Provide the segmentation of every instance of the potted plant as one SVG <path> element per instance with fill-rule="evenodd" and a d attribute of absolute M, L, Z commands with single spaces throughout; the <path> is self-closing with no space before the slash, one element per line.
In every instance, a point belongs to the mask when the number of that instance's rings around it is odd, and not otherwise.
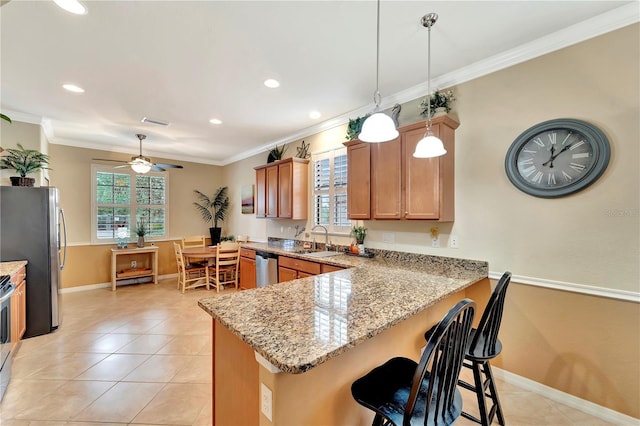
<path fill-rule="evenodd" d="M 367 228 L 363 226 L 353 226 L 351 230 L 351 235 L 353 235 L 356 240 L 357 244 L 359 245 L 363 244 L 367 233 Z"/>
<path fill-rule="evenodd" d="M 0 113 L 0 119 L 2 119 L 10 123 L 12 123 L 12 120 L 7 115 Z"/>
<path fill-rule="evenodd" d="M 447 113 L 451 111 L 451 106 L 455 100 L 454 94 L 452 90 L 442 91 L 436 90 L 429 98 L 431 103 L 430 108 L 432 117 L 438 114 L 438 115 Z M 426 115 L 428 111 L 427 98 L 424 98 L 420 104 L 421 111 L 421 115 Z"/>
<path fill-rule="evenodd" d="M 149 228 L 148 230 L 148 225 L 144 218 L 142 218 L 137 221 L 136 228 L 136 234 L 138 238 L 137 246 L 141 248 L 145 246 L 145 241 L 144 237 L 148 234 Z"/>
<path fill-rule="evenodd" d="M 287 147 L 286 144 L 283 144 L 282 147 L 278 147 L 277 145 L 269 151 L 268 160 L 267 158 L 267 163 L 269 163 L 283 159 L 283 156 L 286 151 Z"/>
<path fill-rule="evenodd" d="M 371 115 L 367 113 L 367 115 L 353 119 L 349 119 L 347 130 L 346 139 L 349 141 L 357 139 L 357 138 L 361 131 L 362 125 L 366 119 Z"/>
<path fill-rule="evenodd" d="M 213 225 L 209 228 L 212 245 L 217 245 L 220 241 L 221 233 L 221 229 L 218 225 L 218 221 L 224 221 L 229 206 L 228 187 L 224 186 L 217 189 L 212 198 L 197 190 L 194 191 L 199 201 L 193 203 L 199 213 L 204 221 Z"/>
<path fill-rule="evenodd" d="M 26 178 L 26 175 L 42 169 L 48 169 L 47 165 L 49 160 L 48 156 L 36 150 L 26 149 L 20 144 L 17 144 L 17 148 L 3 150 L 7 153 L 0 160 L 0 169 L 13 169 L 21 176 L 10 176 L 12 186 L 34 186 L 35 178 Z"/>

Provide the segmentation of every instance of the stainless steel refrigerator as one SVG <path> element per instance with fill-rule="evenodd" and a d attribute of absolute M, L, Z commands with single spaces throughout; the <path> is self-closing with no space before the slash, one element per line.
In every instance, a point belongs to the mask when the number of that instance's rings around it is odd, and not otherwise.
<path fill-rule="evenodd" d="M 0 261 L 27 260 L 26 275 L 26 331 L 24 337 L 31 337 L 53 332 L 60 324 L 60 315 L 58 291 L 60 284 L 60 272 L 64 266 L 66 255 L 66 229 L 63 212 L 59 205 L 59 189 L 48 187 L 18 187 L 0 186 Z"/>

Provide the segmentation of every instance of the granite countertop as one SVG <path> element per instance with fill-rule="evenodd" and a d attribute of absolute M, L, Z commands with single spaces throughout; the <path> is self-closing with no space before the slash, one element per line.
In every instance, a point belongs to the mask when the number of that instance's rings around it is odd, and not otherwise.
<path fill-rule="evenodd" d="M 226 294 L 199 300 L 199 306 L 281 371 L 295 374 L 304 372 L 342 353 L 453 294 L 488 276 L 487 262 L 406 253 L 379 251 L 374 259 L 348 256 L 343 254 L 326 258 L 313 258 L 265 243 L 249 243 L 242 246 L 327 264 L 348 267 L 347 269 L 260 288 Z"/>
<path fill-rule="evenodd" d="M 0 275 L 11 275 L 18 271 L 21 268 L 27 265 L 28 262 L 26 260 L 24 261 L 18 261 L 0 262 Z"/>

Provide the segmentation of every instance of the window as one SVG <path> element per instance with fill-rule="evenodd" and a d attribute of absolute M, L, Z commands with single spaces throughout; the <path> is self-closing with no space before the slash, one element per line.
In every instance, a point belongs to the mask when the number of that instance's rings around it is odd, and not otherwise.
<path fill-rule="evenodd" d="M 347 217 L 347 160 L 346 147 L 335 150 L 313 155 L 314 188 L 313 199 L 314 225 L 323 225 L 332 233 L 346 233 L 350 231 L 351 222 Z"/>
<path fill-rule="evenodd" d="M 135 230 L 138 223 L 144 221 L 148 230 L 146 239 L 158 239 L 167 236 L 168 176 L 162 173 L 137 174 L 130 169 L 116 170 L 110 167 L 94 165 L 92 169 L 92 244 L 115 242 L 117 237 L 124 237 L 129 238 L 135 235 Z"/>

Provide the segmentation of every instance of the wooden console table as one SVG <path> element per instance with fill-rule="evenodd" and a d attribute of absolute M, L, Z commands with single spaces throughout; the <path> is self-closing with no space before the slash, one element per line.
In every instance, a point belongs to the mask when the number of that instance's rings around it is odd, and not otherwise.
<path fill-rule="evenodd" d="M 149 276 L 153 278 L 153 283 L 158 284 L 158 246 L 147 246 L 149 247 L 137 248 L 127 248 L 123 249 L 113 248 L 111 250 L 111 277 L 112 291 L 116 291 L 116 284 L 118 280 L 145 277 Z M 136 255 L 139 254 L 151 254 L 151 261 L 150 268 L 143 266 L 132 269 L 128 268 L 118 271 L 117 264 L 118 266 L 117 257 L 124 255 Z"/>

